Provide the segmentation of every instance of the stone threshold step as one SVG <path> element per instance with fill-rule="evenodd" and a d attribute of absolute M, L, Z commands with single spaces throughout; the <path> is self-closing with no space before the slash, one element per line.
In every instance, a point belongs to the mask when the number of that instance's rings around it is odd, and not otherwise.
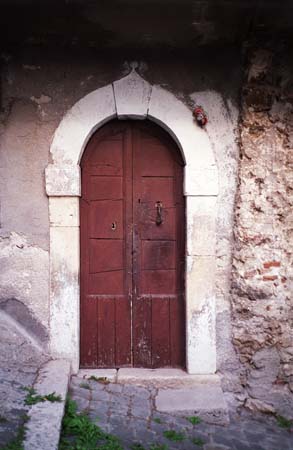
<path fill-rule="evenodd" d="M 82 378 L 89 378 L 90 376 L 101 377 L 106 377 L 111 382 L 142 384 L 159 384 L 163 382 L 165 386 L 173 383 L 194 384 L 213 384 L 220 385 L 220 380 L 217 374 L 198 375 L 190 374 L 181 369 L 167 368 L 157 369 L 124 368 L 120 369 L 79 369 L 78 376 Z"/>
<path fill-rule="evenodd" d="M 111 382 L 116 382 L 131 385 L 147 386 L 151 385 L 157 388 L 157 394 L 155 398 L 155 406 L 157 411 L 174 415 L 191 416 L 193 415 L 201 417 L 201 419 L 208 423 L 224 425 L 229 423 L 229 417 L 228 410 L 218 375 L 191 375 L 180 369 L 133 369 L 112 369 L 108 370 L 104 369 L 87 369 L 79 371 L 78 376 L 83 378 L 98 377 L 105 377 Z"/>

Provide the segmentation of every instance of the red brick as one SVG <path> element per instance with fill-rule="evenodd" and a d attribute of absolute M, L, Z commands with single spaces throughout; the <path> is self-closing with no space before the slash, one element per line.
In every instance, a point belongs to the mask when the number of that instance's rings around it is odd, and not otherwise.
<path fill-rule="evenodd" d="M 244 278 L 246 279 L 254 277 L 257 273 L 258 273 L 256 269 L 252 269 L 254 270 L 246 271 L 244 274 Z"/>
<path fill-rule="evenodd" d="M 263 281 L 274 281 L 279 278 L 278 277 L 277 275 L 276 275 L 273 275 L 269 276 L 263 276 Z"/>
<path fill-rule="evenodd" d="M 280 267 L 280 265 L 281 265 L 279 261 L 275 261 L 274 260 L 266 262 L 263 264 L 264 268 L 268 269 L 272 267 Z"/>

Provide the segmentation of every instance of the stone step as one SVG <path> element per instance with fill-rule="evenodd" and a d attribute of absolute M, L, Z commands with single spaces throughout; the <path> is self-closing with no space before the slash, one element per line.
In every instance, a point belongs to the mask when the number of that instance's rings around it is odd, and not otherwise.
<path fill-rule="evenodd" d="M 214 384 L 205 383 L 207 384 L 195 384 L 189 387 L 159 389 L 158 394 L 155 401 L 156 409 L 160 412 L 178 415 L 189 416 L 197 416 L 207 423 L 214 424 L 224 425 L 229 423 L 229 417 L 228 410 L 221 387 Z"/>
<path fill-rule="evenodd" d="M 222 389 L 219 376 L 215 374 L 211 375 L 191 375 L 183 370 L 170 368 L 158 369 L 146 369 L 126 368 L 117 370 L 115 369 L 94 369 L 80 370 L 78 375 L 79 377 L 88 378 L 93 375 L 97 377 L 107 377 L 110 382 L 116 382 L 124 384 L 143 386 L 147 386 L 151 385 L 157 388 L 157 394 L 155 400 L 155 405 L 158 412 L 184 416 L 198 416 L 204 421 L 211 424 L 229 424 L 229 419 L 228 410 Z"/>

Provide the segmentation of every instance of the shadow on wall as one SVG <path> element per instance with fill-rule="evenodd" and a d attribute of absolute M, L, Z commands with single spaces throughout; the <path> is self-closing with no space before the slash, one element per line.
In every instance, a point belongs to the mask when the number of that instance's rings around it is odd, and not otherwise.
<path fill-rule="evenodd" d="M 34 316 L 27 307 L 20 301 L 11 297 L 10 299 L 0 299 L 0 315 L 2 311 L 3 312 L 16 322 L 16 326 L 19 325 L 20 334 L 22 327 L 24 334 L 28 334 L 35 343 L 41 348 L 45 351 L 47 349 L 48 339 L 49 339 L 47 330 L 45 328 Z"/>

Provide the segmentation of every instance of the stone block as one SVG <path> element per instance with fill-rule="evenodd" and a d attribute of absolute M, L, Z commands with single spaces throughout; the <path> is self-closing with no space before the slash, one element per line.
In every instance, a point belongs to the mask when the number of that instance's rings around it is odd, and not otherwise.
<path fill-rule="evenodd" d="M 64 227 L 68 226 L 70 227 L 79 226 L 79 197 L 49 197 L 49 214 L 50 226 L 59 227 Z"/>
<path fill-rule="evenodd" d="M 219 191 L 218 180 L 218 172 L 216 167 L 202 167 L 204 168 L 195 167 L 191 164 L 187 164 L 185 167 L 184 192 L 185 196 L 217 196 Z"/>
<path fill-rule="evenodd" d="M 202 418 L 205 422 L 213 424 L 225 424 L 229 423 L 228 411 L 222 390 L 219 386 L 211 385 L 203 385 L 201 386 L 193 386 L 192 388 L 170 389 L 160 389 L 155 401 L 156 407 L 158 411 L 181 415 L 197 415 Z"/>
<path fill-rule="evenodd" d="M 80 177 L 80 166 L 76 165 L 71 165 L 65 164 L 61 166 L 51 164 L 47 166 L 45 172 L 46 188 L 46 192 L 48 196 L 81 196 Z"/>
<path fill-rule="evenodd" d="M 216 370 L 215 305 L 214 281 L 215 273 L 215 258 L 212 256 L 187 256 L 186 292 L 187 300 L 187 369 L 190 374 L 213 374 Z"/>
<path fill-rule="evenodd" d="M 101 378 L 105 378 L 109 381 L 112 382 L 116 381 L 117 370 L 115 369 L 80 369 L 78 373 L 78 377 L 88 379 L 93 376 L 94 377 L 98 379 Z M 97 383 L 97 387 L 105 387 L 105 385 L 101 383 L 95 382 Z M 95 385 L 92 386 L 95 387 Z"/>
<path fill-rule="evenodd" d="M 97 127 L 102 125 L 116 116 L 116 110 L 113 89 L 112 85 L 110 84 L 88 94 L 75 104 L 65 116 L 56 131 L 53 140 L 50 151 L 55 164 L 64 164 L 75 165 L 79 164 L 83 151 L 88 140 Z"/>
<path fill-rule="evenodd" d="M 114 94 L 116 106 L 117 115 L 119 119 L 133 118 L 134 119 L 141 119 L 146 118 L 151 94 L 151 85 L 142 78 L 139 75 L 134 69 L 129 75 L 113 83 Z"/>
<path fill-rule="evenodd" d="M 215 221 L 217 212 L 216 205 L 217 197 L 202 197 L 186 196 L 187 222 L 187 255 L 204 255 L 202 256 L 210 255 L 215 255 L 215 237 L 216 239 Z"/>
<path fill-rule="evenodd" d="M 52 227 L 50 235 L 51 258 L 50 275 L 50 284 L 51 306 L 50 310 L 51 332 L 51 336 L 50 345 L 53 356 L 57 357 L 70 358 L 71 360 L 78 361 L 79 338 L 79 227 Z"/>
<path fill-rule="evenodd" d="M 68 361 L 62 360 L 53 360 L 45 364 L 40 371 L 35 386 L 34 386 L 38 394 L 45 395 L 54 392 L 62 398 L 62 402 L 44 402 L 33 405 L 28 413 L 29 419 L 26 425 L 26 432 L 23 445 L 25 450 L 57 450 L 58 448 L 61 426 L 64 410 L 65 401 L 67 393 L 70 370 L 70 365 Z"/>

